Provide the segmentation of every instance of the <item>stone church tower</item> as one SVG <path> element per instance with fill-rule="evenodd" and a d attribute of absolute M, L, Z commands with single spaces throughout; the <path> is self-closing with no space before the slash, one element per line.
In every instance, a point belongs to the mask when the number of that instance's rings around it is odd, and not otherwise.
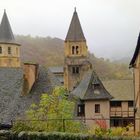
<path fill-rule="evenodd" d="M 5 10 L 3 16 L 0 27 L 0 67 L 20 67 L 20 46 L 15 40 L 10 24 L 7 16 L 7 15 Z"/>
<path fill-rule="evenodd" d="M 64 70 L 64 84 L 65 88 L 69 91 L 72 91 L 79 83 L 83 77 L 85 73 L 86 72 L 91 68 L 91 64 L 88 59 L 87 56 L 88 52 L 86 51 L 88 50 L 85 37 L 79 20 L 78 15 L 75 8 L 70 25 L 65 41 L 64 47 L 65 53 Z"/>

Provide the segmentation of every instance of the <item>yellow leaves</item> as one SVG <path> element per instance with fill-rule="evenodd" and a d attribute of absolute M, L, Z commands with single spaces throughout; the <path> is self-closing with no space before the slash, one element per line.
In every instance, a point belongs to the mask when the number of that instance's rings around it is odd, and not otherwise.
<path fill-rule="evenodd" d="M 67 98 L 65 89 L 62 87 L 56 87 L 53 91 L 51 95 L 45 94 L 44 93 L 41 97 L 40 103 L 38 105 L 34 104 L 32 104 L 30 108 L 26 114 L 26 119 L 28 120 L 32 120 L 27 123 L 25 122 L 21 122 L 23 125 L 24 126 L 22 130 L 22 125 L 20 125 L 19 123 L 14 127 L 18 130 L 26 131 L 27 128 L 31 130 L 29 131 L 45 131 L 49 132 L 54 131 L 61 131 L 61 132 L 66 130 L 68 132 L 79 132 L 83 131 L 80 129 L 84 126 L 78 121 L 74 121 L 72 120 L 74 112 L 74 102 L 68 100 Z M 84 128 L 83 130 L 85 130 Z"/>

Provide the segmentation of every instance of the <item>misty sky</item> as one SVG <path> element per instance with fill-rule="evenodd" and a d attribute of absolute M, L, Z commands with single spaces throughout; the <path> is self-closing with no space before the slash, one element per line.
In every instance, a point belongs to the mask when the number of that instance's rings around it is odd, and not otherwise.
<path fill-rule="evenodd" d="M 137 39 L 140 29 L 140 0 L 0 0 L 0 18 L 2 18 L 3 10 L 6 9 L 14 34 L 19 34 L 36 36 L 40 36 L 47 37 L 45 36 L 57 37 L 63 39 L 65 39 L 74 9 L 75 5 L 77 8 L 77 10 L 81 23 L 87 42 L 90 51 L 94 53 L 95 55 L 99 57 L 112 58 L 130 56 L 132 56 L 136 45 Z"/>

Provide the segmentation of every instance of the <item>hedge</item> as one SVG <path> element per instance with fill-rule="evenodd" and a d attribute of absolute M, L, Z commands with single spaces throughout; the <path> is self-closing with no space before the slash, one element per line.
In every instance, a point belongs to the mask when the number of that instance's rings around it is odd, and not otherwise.
<path fill-rule="evenodd" d="M 39 132 L 20 132 L 19 134 L 13 133 L 10 131 L 0 131 L 0 140 L 140 140 L 140 137 L 120 137 L 122 136 L 118 137 L 97 137 L 93 135 L 79 134 L 67 133 L 51 132 L 53 133 Z"/>

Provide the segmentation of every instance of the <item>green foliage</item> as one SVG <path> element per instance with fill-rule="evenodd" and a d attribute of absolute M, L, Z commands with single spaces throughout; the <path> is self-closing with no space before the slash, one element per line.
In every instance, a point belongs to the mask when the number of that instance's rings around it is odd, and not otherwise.
<path fill-rule="evenodd" d="M 94 134 L 98 137 L 102 137 L 106 136 L 107 137 L 122 136 L 135 136 L 133 135 L 135 134 L 130 131 L 129 130 L 131 126 L 127 126 L 125 127 L 119 127 L 110 129 L 106 129 L 99 127 L 95 128 L 95 130 L 89 130 L 89 134 L 93 134 L 92 135 Z"/>
<path fill-rule="evenodd" d="M 0 140 L 139 140 L 139 137 L 127 137 L 121 136 L 109 137 L 105 136 L 99 137 L 94 135 L 90 135 L 78 133 L 77 134 L 73 133 L 69 133 L 55 132 L 50 133 L 42 132 L 25 132 L 23 131 L 16 135 L 13 135 L 13 133 L 9 133 L 11 134 L 8 136 L 4 134 L 2 135 L 4 136 L 0 136 Z"/>
<path fill-rule="evenodd" d="M 73 118 L 75 103 L 69 100 L 68 100 L 66 94 L 65 96 L 66 91 L 61 87 L 56 87 L 53 91 L 51 95 L 45 94 L 44 93 L 41 97 L 40 103 L 38 105 L 34 104 L 32 104 L 30 109 L 27 111 L 26 116 L 26 121 L 18 121 L 14 124 L 13 131 L 19 132 L 24 131 L 43 131 L 52 132 L 54 131 L 63 132 L 63 131 L 76 133 L 82 131 L 82 132 L 86 131 L 85 126 L 79 121 L 74 121 L 72 120 Z"/>

